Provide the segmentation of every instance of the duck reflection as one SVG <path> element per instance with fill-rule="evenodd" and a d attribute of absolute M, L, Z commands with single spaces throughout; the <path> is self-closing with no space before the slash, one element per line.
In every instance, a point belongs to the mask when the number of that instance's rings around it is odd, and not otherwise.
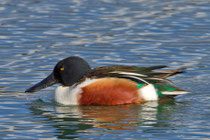
<path fill-rule="evenodd" d="M 93 125 L 93 127 L 102 128 L 112 130 L 135 130 L 137 126 L 138 128 L 139 122 L 147 120 L 147 122 L 149 121 L 153 122 L 153 120 L 156 120 L 157 110 L 156 111 L 157 106 L 157 102 L 154 102 L 149 104 L 143 106 L 137 105 L 132 105 L 112 106 L 78 106 L 76 109 L 75 106 L 73 110 L 72 111 L 69 107 L 65 107 L 57 106 L 55 111 L 59 113 L 60 114 L 56 116 L 58 117 L 65 118 L 65 114 L 68 112 L 72 114 L 73 114 L 79 118 L 82 118 L 86 120 L 82 122 Z M 144 116 L 141 115 L 146 115 Z"/>
<path fill-rule="evenodd" d="M 168 127 L 166 123 L 163 123 L 159 120 L 163 119 L 166 120 L 170 119 L 170 115 L 173 111 L 175 106 L 174 100 L 166 103 L 151 102 L 141 105 L 131 105 L 109 106 L 69 106 L 49 105 L 45 105 L 38 103 L 39 105 L 32 106 L 31 109 L 35 115 L 41 115 L 48 119 L 44 121 L 51 122 L 52 126 L 58 130 L 57 136 L 60 138 L 75 138 L 72 136 L 80 134 L 78 133 L 95 132 L 111 133 L 113 132 L 108 130 L 134 130 L 141 129 L 138 127 L 153 127 L 157 126 Z M 96 127 L 98 129 L 92 129 Z"/>

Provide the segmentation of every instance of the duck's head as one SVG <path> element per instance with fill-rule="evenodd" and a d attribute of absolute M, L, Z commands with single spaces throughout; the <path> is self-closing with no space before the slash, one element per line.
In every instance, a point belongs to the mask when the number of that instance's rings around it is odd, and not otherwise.
<path fill-rule="evenodd" d="M 26 92 L 34 92 L 50 86 L 57 83 L 61 83 L 64 86 L 71 86 L 80 80 L 83 76 L 89 72 L 91 68 L 87 62 L 81 58 L 79 57 L 73 56 L 64 59 L 58 62 L 54 68 L 53 72 L 47 77 L 40 82 L 36 84 L 30 88 L 25 91 Z"/>

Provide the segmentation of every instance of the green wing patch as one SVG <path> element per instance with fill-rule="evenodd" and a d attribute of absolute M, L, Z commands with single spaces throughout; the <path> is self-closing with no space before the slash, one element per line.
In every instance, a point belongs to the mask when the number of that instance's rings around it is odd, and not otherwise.
<path fill-rule="evenodd" d="M 163 84 L 157 83 L 158 84 L 154 84 L 154 87 L 159 90 L 162 91 L 171 91 L 180 90 L 177 88 L 167 84 Z"/>

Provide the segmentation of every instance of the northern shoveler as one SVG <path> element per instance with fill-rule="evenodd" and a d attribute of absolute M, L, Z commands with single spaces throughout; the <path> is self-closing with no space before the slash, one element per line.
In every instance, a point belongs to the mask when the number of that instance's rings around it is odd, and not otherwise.
<path fill-rule="evenodd" d="M 34 92 L 42 89 L 52 85 L 56 83 L 61 83 L 61 85 L 56 88 L 55 93 L 55 99 L 58 103 L 66 105 L 109 105 L 132 104 L 130 103 L 137 104 L 144 103 L 144 102 L 164 99 L 168 97 L 172 97 L 179 95 L 188 93 L 188 92 L 171 85 L 169 80 L 165 79 L 175 74 L 182 73 L 184 69 L 180 69 L 159 71 L 152 71 L 154 70 L 167 67 L 165 66 L 139 67 L 133 66 L 123 66 L 119 65 L 99 67 L 100 68 L 91 69 L 88 63 L 80 57 L 73 56 L 62 60 L 55 66 L 53 71 L 48 77 L 44 79 L 40 82 L 28 89 L 24 92 Z"/>

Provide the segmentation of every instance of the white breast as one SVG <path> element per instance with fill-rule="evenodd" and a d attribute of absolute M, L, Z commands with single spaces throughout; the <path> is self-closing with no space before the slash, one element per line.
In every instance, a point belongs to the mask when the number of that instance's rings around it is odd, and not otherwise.
<path fill-rule="evenodd" d="M 78 94 L 81 93 L 80 89 L 77 88 L 77 91 L 73 92 L 72 91 L 72 87 L 70 87 L 58 86 L 55 91 L 55 101 L 61 104 L 68 105 L 78 105 Z"/>
<path fill-rule="evenodd" d="M 76 86 L 74 86 L 74 85 L 70 87 L 66 86 L 67 87 L 63 86 L 58 86 L 55 91 L 55 101 L 61 104 L 68 105 L 78 105 L 79 103 L 80 95 L 82 92 L 82 88 L 98 80 L 99 79 L 86 79 L 85 81 L 80 84 Z"/>

